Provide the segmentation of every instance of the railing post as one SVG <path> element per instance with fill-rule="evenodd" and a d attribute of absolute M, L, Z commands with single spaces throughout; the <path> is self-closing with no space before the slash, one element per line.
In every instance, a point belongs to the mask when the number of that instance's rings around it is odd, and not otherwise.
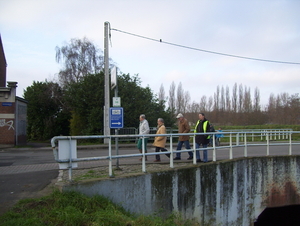
<path fill-rule="evenodd" d="M 215 163 L 216 159 L 216 150 L 215 141 L 215 137 L 213 134 L 213 160 Z"/>
<path fill-rule="evenodd" d="M 239 145 L 239 133 L 237 133 L 236 136 L 236 145 Z"/>
<path fill-rule="evenodd" d="M 173 154 L 173 140 L 172 142 L 173 137 L 171 133 L 170 140 L 170 153 L 171 151 L 170 158 L 170 168 L 174 168 L 174 164 L 173 159 L 174 159 Z"/>
<path fill-rule="evenodd" d="M 193 139 L 193 164 L 196 165 L 197 163 L 197 162 L 196 159 L 197 161 L 196 156 L 196 146 L 195 137 L 196 137 L 194 134 Z"/>
<path fill-rule="evenodd" d="M 72 181 L 72 146 L 71 137 L 69 137 L 69 167 L 68 165 L 69 169 L 69 181 Z"/>
<path fill-rule="evenodd" d="M 267 146 L 267 156 L 269 156 L 269 133 L 266 134 Z"/>
<path fill-rule="evenodd" d="M 108 142 L 109 146 L 109 177 L 112 178 L 114 177 L 112 167 L 112 157 L 111 142 L 111 137 L 109 137 L 109 144 Z"/>
<path fill-rule="evenodd" d="M 247 134 L 245 132 L 244 135 L 244 157 L 247 157 L 247 136 L 246 138 Z"/>
<path fill-rule="evenodd" d="M 142 172 L 146 173 L 147 172 L 146 169 L 146 165 L 145 161 L 146 163 L 145 148 L 145 140 L 143 136 L 142 138 L 142 155 L 143 153 L 142 160 Z"/>
<path fill-rule="evenodd" d="M 273 139 L 273 135 L 271 130 L 269 130 L 270 132 L 270 136 L 268 136 L 271 141 Z"/>
<path fill-rule="evenodd" d="M 232 151 L 233 153 L 232 140 L 232 133 L 230 133 L 230 151 L 229 155 L 230 157 L 228 158 L 233 159 L 233 155 Z"/>
<path fill-rule="evenodd" d="M 292 155 L 292 133 L 290 133 L 289 136 L 289 155 Z"/>

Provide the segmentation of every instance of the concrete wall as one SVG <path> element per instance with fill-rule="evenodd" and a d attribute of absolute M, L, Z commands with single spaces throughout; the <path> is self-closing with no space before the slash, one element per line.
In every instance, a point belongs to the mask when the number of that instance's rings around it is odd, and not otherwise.
<path fill-rule="evenodd" d="M 167 216 L 173 211 L 181 213 L 184 218 L 197 218 L 201 225 L 252 225 L 261 212 L 267 207 L 281 206 L 295 204 L 300 204 L 300 167 L 300 156 L 281 156 L 279 157 L 265 157 L 245 158 L 204 164 L 184 169 L 173 169 L 169 171 L 142 175 L 133 177 L 110 179 L 65 186 L 62 190 L 76 190 L 81 192 L 90 196 L 97 194 L 103 195 L 110 198 L 113 202 L 121 204 L 124 208 L 132 212 L 140 214 L 149 214 L 158 213 L 162 216 Z"/>

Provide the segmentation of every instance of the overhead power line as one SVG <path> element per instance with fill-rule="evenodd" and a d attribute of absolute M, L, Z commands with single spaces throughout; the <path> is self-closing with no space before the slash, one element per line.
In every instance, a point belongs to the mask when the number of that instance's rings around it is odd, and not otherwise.
<path fill-rule="evenodd" d="M 186 46 L 177 44 L 163 41 L 162 39 L 156 39 L 143 36 L 120 30 L 112 28 L 111 29 L 111 30 L 134 36 L 145 39 L 149 40 L 166 44 L 174 46 L 192 50 L 204 52 L 212 54 L 220 55 L 229 57 L 233 57 L 238 58 L 250 60 L 261 61 L 265 62 L 274 63 L 289 64 L 300 65 L 300 63 L 296 62 L 277 61 L 273 60 L 262 59 L 249 57 L 235 55 L 217 52 L 202 49 Z"/>

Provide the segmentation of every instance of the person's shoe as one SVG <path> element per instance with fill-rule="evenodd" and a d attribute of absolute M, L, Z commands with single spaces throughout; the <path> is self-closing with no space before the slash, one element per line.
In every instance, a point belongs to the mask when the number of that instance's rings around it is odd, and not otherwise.
<path fill-rule="evenodd" d="M 155 162 L 161 162 L 161 160 L 157 159 L 155 160 L 153 161 Z"/>
<path fill-rule="evenodd" d="M 201 159 L 197 159 L 197 162 L 202 162 Z"/>
<path fill-rule="evenodd" d="M 176 157 L 172 160 L 181 160 L 181 158 L 177 157 Z"/>
<path fill-rule="evenodd" d="M 187 158 L 187 160 L 192 160 L 194 158 L 190 156 L 190 157 Z"/>

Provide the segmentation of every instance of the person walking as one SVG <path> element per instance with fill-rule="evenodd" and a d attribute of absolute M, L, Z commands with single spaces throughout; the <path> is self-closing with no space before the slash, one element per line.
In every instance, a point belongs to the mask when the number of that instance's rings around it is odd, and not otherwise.
<path fill-rule="evenodd" d="M 165 146 L 167 138 L 166 136 L 156 136 L 154 140 L 153 146 L 155 146 L 155 151 L 157 152 L 164 151 L 168 151 L 165 148 Z M 157 130 L 156 134 L 166 134 L 166 129 L 164 124 L 164 120 L 162 118 L 158 118 L 157 123 Z M 154 162 L 160 162 L 160 155 L 156 155 L 156 160 L 155 158 Z M 170 158 L 170 154 L 166 154 L 166 156 Z"/>
<path fill-rule="evenodd" d="M 223 132 L 221 128 L 220 127 L 217 131 L 218 133 L 216 135 L 216 146 L 220 146 L 220 142 L 222 137 L 224 137 L 224 134 L 220 133 Z"/>
<path fill-rule="evenodd" d="M 139 118 L 140 122 L 139 127 L 139 135 L 144 135 L 149 134 L 150 130 L 148 121 L 146 120 L 146 116 L 143 114 L 141 114 Z M 145 153 L 147 153 L 147 147 L 148 137 L 141 137 L 138 139 L 137 148 L 138 148 L 140 153 L 142 153 L 142 152 L 143 138 L 144 140 L 144 145 Z M 145 158 L 146 162 L 147 160 L 147 155 Z M 139 159 L 142 160 L 142 158 Z"/>
<path fill-rule="evenodd" d="M 187 119 L 183 117 L 184 116 L 180 113 L 179 113 L 176 118 L 178 119 L 178 133 L 189 133 L 190 131 L 190 127 Z M 191 136 L 187 135 L 180 135 L 179 138 L 177 146 L 177 150 L 181 150 L 182 148 L 183 143 L 185 147 L 187 149 L 192 149 L 190 148 L 189 137 Z M 189 158 L 186 159 L 188 160 L 192 160 L 193 158 L 193 153 L 194 152 L 190 151 L 187 153 L 189 154 Z M 181 160 L 181 153 L 176 153 L 176 158 L 175 156 L 174 160 Z"/>
<path fill-rule="evenodd" d="M 209 132 L 210 126 L 209 121 L 205 118 L 205 114 L 204 113 L 200 113 L 199 115 L 199 119 L 196 124 L 195 128 L 194 133 L 205 133 Z M 201 144 L 203 148 L 207 148 L 207 144 L 208 144 L 210 139 L 210 135 L 208 134 L 206 135 L 196 135 L 195 142 L 196 140 L 196 149 L 200 149 Z M 208 150 L 203 150 L 203 161 L 204 163 L 208 162 L 207 151 Z M 201 162 L 200 154 L 199 150 L 196 150 L 196 154 L 197 162 Z"/>

